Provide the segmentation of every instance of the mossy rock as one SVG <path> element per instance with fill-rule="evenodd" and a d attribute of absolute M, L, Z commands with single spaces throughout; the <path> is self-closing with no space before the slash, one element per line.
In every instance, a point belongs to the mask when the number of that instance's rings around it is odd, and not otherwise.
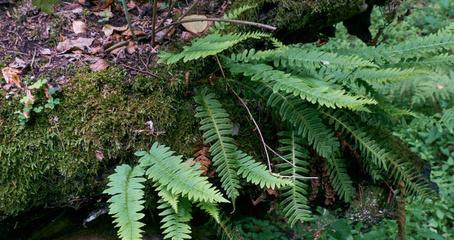
<path fill-rule="evenodd" d="M 125 162 L 134 162 L 133 151 L 149 147 L 150 143 L 157 140 L 170 145 L 178 152 L 188 155 L 192 153 L 192 146 L 197 130 L 197 123 L 193 117 L 193 108 L 192 99 L 187 99 L 177 90 L 173 90 L 165 80 L 142 77 L 130 78 L 124 71 L 114 68 L 98 73 L 92 73 L 86 68 L 81 68 L 58 97 L 61 102 L 55 109 L 33 114 L 30 121 L 23 127 L 19 125 L 17 114 L 13 113 L 22 108 L 18 99 L 5 100 L 5 92 L 0 90 L 0 162 L 0 215 L 13 215 L 39 205 L 59 206 L 63 204 L 72 204 L 76 205 L 92 194 L 99 194 L 104 186 L 106 176 L 115 165 Z M 154 132 L 149 128 L 152 121 Z"/>

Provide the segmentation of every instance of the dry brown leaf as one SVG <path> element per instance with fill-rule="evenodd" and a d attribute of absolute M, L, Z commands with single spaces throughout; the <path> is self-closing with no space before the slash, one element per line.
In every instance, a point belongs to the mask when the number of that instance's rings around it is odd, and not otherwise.
<path fill-rule="evenodd" d="M 9 63 L 9 67 L 17 69 L 23 69 L 25 68 L 30 64 L 25 61 L 21 59 L 16 57 L 14 62 L 10 64 Z"/>
<path fill-rule="evenodd" d="M 86 38 L 80 37 L 82 38 L 73 39 L 75 40 L 67 39 L 63 42 L 59 42 L 56 49 L 58 50 L 56 51 L 63 53 L 72 50 L 83 50 L 86 48 L 90 47 L 94 40 L 93 38 Z"/>
<path fill-rule="evenodd" d="M 125 31 L 129 28 L 128 27 L 127 25 L 119 27 L 116 27 L 109 24 L 107 24 L 103 26 L 102 30 L 107 37 L 111 36 L 114 32 L 114 31 L 121 32 Z"/>
<path fill-rule="evenodd" d="M 113 2 L 113 0 L 98 0 L 97 3 L 96 7 L 92 10 L 96 12 L 97 11 L 101 11 L 105 9 L 110 8 Z"/>
<path fill-rule="evenodd" d="M 74 21 L 72 25 L 74 33 L 78 34 L 83 33 L 85 33 L 87 31 L 87 27 L 85 23 L 81 21 Z"/>
<path fill-rule="evenodd" d="M 135 35 L 137 36 L 141 36 L 146 35 L 146 33 L 140 30 L 133 30 Z M 132 33 L 130 29 L 127 30 L 122 33 L 123 36 L 127 37 L 131 37 L 132 35 Z"/>
<path fill-rule="evenodd" d="M 95 72 L 102 71 L 108 68 L 109 67 L 109 63 L 104 59 L 98 59 L 96 62 L 90 65 L 90 69 Z"/>
<path fill-rule="evenodd" d="M 208 22 L 206 21 L 195 21 L 197 22 L 192 22 L 182 23 L 183 27 L 187 30 L 192 33 L 197 34 L 204 32 L 208 27 Z M 182 21 L 196 19 L 206 19 L 207 17 L 203 15 L 190 15 L 183 18 Z"/>
<path fill-rule="evenodd" d="M 21 88 L 21 81 L 20 77 L 21 71 L 15 68 L 9 67 L 4 67 L 6 68 L 2 68 L 2 74 L 7 84 L 14 84 L 17 88 Z"/>
<path fill-rule="evenodd" d="M 136 52 L 137 46 L 136 42 L 134 41 L 129 41 L 128 44 L 126 51 L 130 54 L 132 54 Z"/>

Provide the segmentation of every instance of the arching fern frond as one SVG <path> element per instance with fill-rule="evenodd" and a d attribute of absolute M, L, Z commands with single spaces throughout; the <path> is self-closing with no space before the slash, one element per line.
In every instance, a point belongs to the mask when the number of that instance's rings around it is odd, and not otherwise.
<path fill-rule="evenodd" d="M 250 77 L 252 81 L 258 81 L 272 84 L 274 93 L 279 91 L 292 94 L 312 103 L 317 103 L 324 106 L 332 108 L 348 108 L 352 110 L 363 110 L 367 111 L 365 105 L 372 104 L 376 104 L 376 101 L 372 99 L 367 99 L 349 95 L 343 90 L 326 82 L 311 77 L 295 76 L 282 71 L 273 69 L 271 66 L 264 64 L 232 63 L 227 65 L 231 72 L 235 74 L 242 74 L 247 77 Z"/>
<path fill-rule="evenodd" d="M 340 197 L 342 199 L 346 202 L 351 202 L 353 195 L 353 191 L 352 182 L 349 175 L 348 176 L 345 160 L 340 158 L 332 158 L 327 160 L 327 162 L 330 174 L 330 178 L 332 185 L 336 191 L 336 192 Z"/>
<path fill-rule="evenodd" d="M 141 239 L 143 230 L 140 228 L 145 225 L 139 221 L 144 217 L 144 214 L 139 212 L 144 208 L 144 202 L 143 198 L 144 194 L 144 184 L 145 178 L 143 178 L 144 172 L 142 168 L 138 166 L 132 168 L 128 165 L 124 164 L 116 167 L 115 173 L 109 176 L 108 188 L 104 192 L 111 196 L 108 201 L 109 205 L 109 214 L 113 215 L 115 225 L 119 228 L 118 235 L 122 240 L 134 240 Z"/>
<path fill-rule="evenodd" d="M 239 165 L 238 174 L 247 181 L 254 184 L 259 186 L 262 188 L 270 188 L 274 189 L 286 186 L 292 185 L 292 182 L 287 179 L 282 178 L 274 176 L 268 171 L 266 166 L 261 163 L 256 161 L 249 155 L 240 150 L 236 152 Z"/>
<path fill-rule="evenodd" d="M 307 141 L 317 152 L 321 156 L 325 158 L 329 158 L 333 157 L 340 146 L 338 141 L 334 136 L 334 132 L 323 124 L 322 120 L 319 116 L 319 112 L 314 107 L 307 103 L 305 103 L 299 98 L 292 95 L 279 92 L 273 92 L 272 87 L 269 83 L 263 83 L 258 92 L 262 98 L 266 100 L 266 105 L 276 112 L 281 119 L 286 122 L 296 131 L 298 135 L 307 140 Z"/>
<path fill-rule="evenodd" d="M 176 53 L 163 52 L 159 55 L 160 57 L 159 62 L 170 64 L 174 64 L 180 61 L 187 62 L 192 60 L 201 59 L 206 57 L 215 55 L 224 51 L 243 41 L 250 39 L 260 39 L 269 37 L 270 35 L 266 33 L 258 32 L 249 32 L 247 33 L 231 33 L 220 35 L 222 34 L 216 33 L 210 34 L 204 37 L 200 38 L 193 41 L 191 46 L 185 46 L 182 52 Z"/>
<path fill-rule="evenodd" d="M 178 205 L 178 213 L 164 200 L 162 199 L 158 201 L 159 205 L 156 207 L 162 211 L 158 215 L 162 217 L 161 224 L 161 228 L 163 231 L 164 239 L 177 240 L 191 239 L 191 228 L 189 224 L 192 217 L 191 212 L 191 206 L 190 202 L 184 199 Z"/>
<path fill-rule="evenodd" d="M 169 148 L 156 142 L 155 142 L 148 152 L 141 152 L 135 155 L 141 156 L 139 161 L 142 168 L 146 170 L 146 174 L 149 178 L 174 195 L 180 195 L 187 198 L 192 201 L 219 202 L 228 202 L 214 186 L 210 183 L 208 181 L 206 177 L 200 176 L 201 172 L 195 170 L 188 165 L 183 163 L 181 156 L 175 156 L 173 151 Z"/>
<path fill-rule="evenodd" d="M 288 219 L 289 224 L 293 227 L 298 222 L 308 221 L 312 219 L 307 197 L 308 193 L 308 179 L 303 179 L 300 177 L 307 177 L 309 172 L 308 167 L 309 163 L 308 160 L 309 156 L 307 151 L 303 146 L 303 142 L 301 137 L 297 136 L 296 132 L 290 131 L 292 132 L 283 132 L 279 134 L 280 138 L 279 140 L 280 146 L 278 149 L 281 154 L 288 162 L 284 162 L 281 158 L 276 158 L 276 161 L 280 162 L 277 167 L 282 175 L 292 176 L 294 177 L 289 179 L 292 181 L 292 185 L 283 189 L 281 195 L 283 199 L 280 204 L 282 206 L 282 210 L 284 214 Z"/>
<path fill-rule="evenodd" d="M 392 149 L 384 147 L 388 144 L 392 144 L 392 139 L 387 139 L 380 141 L 371 139 L 371 135 L 367 129 L 355 126 L 351 122 L 356 120 L 351 116 L 346 116 L 341 113 L 332 113 L 328 111 L 324 111 L 323 113 L 335 127 L 336 129 L 349 135 L 356 144 L 360 151 L 364 161 L 366 161 L 365 166 L 370 165 L 367 169 L 376 170 L 376 168 L 384 170 L 395 184 L 401 181 L 405 183 L 406 190 L 408 194 L 412 194 L 418 196 L 426 196 L 430 194 L 431 190 L 426 181 L 417 173 L 418 171 L 412 165 L 411 161 L 406 160 L 399 157 L 399 153 L 394 152 Z"/>
<path fill-rule="evenodd" d="M 204 210 L 208 215 L 210 215 L 219 225 L 221 222 L 220 215 L 220 211 L 217 204 L 204 202 L 197 203 L 197 205 L 200 209 Z"/>
<path fill-rule="evenodd" d="M 228 197 L 234 202 L 239 195 L 239 191 L 240 185 L 239 178 L 237 173 L 239 165 L 236 154 L 237 147 L 235 145 L 232 137 L 231 137 L 233 126 L 229 118 L 229 115 L 222 106 L 213 93 L 207 93 L 204 91 L 195 96 L 195 100 L 198 105 L 195 116 L 200 119 L 200 128 L 203 132 L 204 142 L 211 145 L 210 148 L 213 163 L 216 168 L 219 175 L 221 177 L 222 187 L 226 192 Z"/>

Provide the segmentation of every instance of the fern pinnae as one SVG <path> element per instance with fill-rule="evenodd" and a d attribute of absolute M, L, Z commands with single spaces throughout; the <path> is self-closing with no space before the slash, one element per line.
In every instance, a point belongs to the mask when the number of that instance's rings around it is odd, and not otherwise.
<path fill-rule="evenodd" d="M 292 185 L 292 182 L 285 178 L 275 176 L 269 171 L 265 165 L 255 160 L 249 155 L 238 149 L 236 153 L 239 164 L 238 175 L 245 179 L 249 182 L 259 186 L 262 188 L 267 188 L 276 189 L 281 187 L 286 186 Z"/>
<path fill-rule="evenodd" d="M 177 240 L 191 239 L 191 228 L 189 223 L 192 218 L 191 211 L 191 206 L 190 202 L 185 199 L 178 204 L 178 212 L 173 209 L 168 202 L 162 199 L 158 201 L 159 204 L 157 208 L 162 211 L 158 215 L 162 217 L 161 224 L 161 228 L 163 231 L 164 239 Z"/>
<path fill-rule="evenodd" d="M 265 82 L 273 85 L 273 91 L 276 92 L 280 91 L 291 94 L 312 103 L 317 103 L 324 106 L 332 108 L 347 108 L 354 110 L 367 111 L 365 105 L 372 104 L 376 104 L 376 100 L 363 98 L 349 95 L 346 92 L 327 83 L 310 77 L 305 77 L 295 76 L 285 72 L 276 69 L 266 64 L 231 63 L 227 65 L 232 73 L 241 74 L 249 78 L 253 81 Z"/>
<path fill-rule="evenodd" d="M 288 179 L 294 184 L 282 189 L 282 195 L 283 199 L 281 203 L 284 215 L 288 218 L 288 221 L 292 227 L 298 222 L 302 222 L 311 220 L 311 214 L 307 199 L 308 189 L 307 179 L 298 178 L 301 176 L 308 176 L 308 152 L 303 148 L 302 139 L 293 131 L 289 132 L 283 132 L 279 133 L 280 139 L 279 138 L 280 145 L 279 150 L 283 156 L 288 162 L 284 162 L 277 165 L 278 170 L 279 169 L 281 174 L 285 175 L 294 176 Z M 282 162 L 278 158 L 277 161 Z"/>
<path fill-rule="evenodd" d="M 212 156 L 212 160 L 221 179 L 223 189 L 225 190 L 229 198 L 234 202 L 239 195 L 240 181 L 237 173 L 238 169 L 238 161 L 236 157 L 236 147 L 232 137 L 231 137 L 233 126 L 229 118 L 229 114 L 223 109 L 221 104 L 213 93 L 209 93 L 203 91 L 195 96 L 195 100 L 198 105 L 197 110 L 196 117 L 201 119 L 200 122 L 201 127 L 200 128 L 203 132 L 204 142 L 211 145 L 210 148 L 210 153 Z"/>
<path fill-rule="evenodd" d="M 181 156 L 175 156 L 173 151 L 166 147 L 155 142 L 149 151 L 140 154 L 143 154 L 139 160 L 141 167 L 146 170 L 146 175 L 152 180 L 168 190 L 171 194 L 180 195 L 187 198 L 192 201 L 219 202 L 228 202 L 214 186 L 208 181 L 206 177 L 201 176 L 200 172 L 195 170 L 188 165 L 183 163 Z"/>
<path fill-rule="evenodd" d="M 109 176 L 108 188 L 104 192 L 111 196 L 108 201 L 109 205 L 109 212 L 113 217 L 117 227 L 119 228 L 118 233 L 119 237 L 123 240 L 134 240 L 141 239 L 143 230 L 140 228 L 145 225 L 140 221 L 144 216 L 144 214 L 139 212 L 144 209 L 144 202 L 143 198 L 144 194 L 144 184 L 145 178 L 143 178 L 144 172 L 142 168 L 138 166 L 132 168 L 128 165 L 124 164 L 115 168 L 115 173 Z"/>

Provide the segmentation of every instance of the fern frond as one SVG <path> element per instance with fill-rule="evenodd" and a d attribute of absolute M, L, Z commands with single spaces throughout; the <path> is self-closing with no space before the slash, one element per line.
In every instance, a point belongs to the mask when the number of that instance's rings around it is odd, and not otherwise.
<path fill-rule="evenodd" d="M 200 209 L 204 210 L 208 215 L 209 215 L 219 224 L 221 223 L 220 216 L 220 211 L 217 205 L 218 204 L 203 202 L 197 203 L 197 205 Z"/>
<path fill-rule="evenodd" d="M 443 110 L 443 114 L 441 118 L 441 122 L 446 126 L 449 131 L 454 132 L 454 107 L 451 107 L 451 108 L 444 111 Z"/>
<path fill-rule="evenodd" d="M 226 192 L 228 197 L 234 202 L 239 195 L 239 190 L 240 186 L 239 177 L 237 173 L 239 165 L 236 155 L 236 151 L 237 149 L 231 136 L 233 127 L 228 114 L 217 99 L 213 93 L 207 93 L 204 91 L 195 96 L 195 100 L 198 105 L 195 116 L 200 119 L 200 129 L 203 133 L 204 142 L 211 145 L 210 147 L 210 151 L 213 163 L 216 168 L 219 175 L 221 177 L 222 187 Z"/>
<path fill-rule="evenodd" d="M 232 63 L 227 65 L 232 73 L 237 74 L 242 74 L 247 77 L 250 77 L 252 81 L 256 81 L 269 83 L 273 85 L 273 91 L 276 92 L 280 91 L 292 94 L 312 103 L 317 103 L 324 106 L 332 108 L 347 108 L 353 110 L 362 110 L 367 111 L 365 105 L 372 104 L 376 104 L 376 101 L 372 99 L 367 99 L 355 96 L 348 95 L 346 92 L 328 83 L 309 77 L 295 76 L 282 71 L 273 69 L 271 66 L 264 64 Z"/>
<path fill-rule="evenodd" d="M 353 195 L 353 191 L 352 182 L 347 172 L 347 167 L 344 159 L 336 158 L 330 158 L 332 159 L 327 159 L 327 163 L 329 168 L 330 176 L 331 183 L 336 191 L 337 195 L 346 202 L 351 202 Z"/>
<path fill-rule="evenodd" d="M 242 14 L 252 9 L 253 9 L 257 8 L 257 4 L 247 5 L 249 4 L 245 4 L 241 6 L 228 12 L 224 17 L 226 19 L 235 19 L 239 18 Z M 214 25 L 210 31 L 213 32 L 219 32 L 225 29 L 225 27 L 230 23 L 224 22 L 215 22 Z"/>
<path fill-rule="evenodd" d="M 153 185 L 155 186 L 159 197 L 168 203 L 172 208 L 175 212 L 178 212 L 178 207 L 179 199 L 178 195 L 175 195 L 173 194 L 164 187 L 161 185 L 157 184 Z"/>
<path fill-rule="evenodd" d="M 108 188 L 104 192 L 111 196 L 108 201 L 109 205 L 109 214 L 113 215 L 115 226 L 119 228 L 118 235 L 122 240 L 134 240 L 141 239 L 143 230 L 140 228 L 145 225 L 139 221 L 144 217 L 144 214 L 139 212 L 144 208 L 144 202 L 143 198 L 144 194 L 144 184 L 145 178 L 143 178 L 144 172 L 142 168 L 138 166 L 132 168 L 128 165 L 124 164 L 115 168 L 115 173 L 109 176 Z"/>
<path fill-rule="evenodd" d="M 228 202 L 214 186 L 210 183 L 208 181 L 206 177 L 200 176 L 201 172 L 194 169 L 188 165 L 183 163 L 181 156 L 175 156 L 173 151 L 169 148 L 156 142 L 155 142 L 148 152 L 143 152 L 140 154 L 135 154 L 141 157 L 139 161 L 142 168 L 146 170 L 146 175 L 152 180 L 174 195 L 180 195 L 187 198 L 192 201 L 219 202 Z"/>
<path fill-rule="evenodd" d="M 193 41 L 191 46 L 187 46 L 183 48 L 183 51 L 176 53 L 163 52 L 159 55 L 161 63 L 174 64 L 180 61 L 187 62 L 193 60 L 200 59 L 215 55 L 224 51 L 243 41 L 250 39 L 261 39 L 269 37 L 270 35 L 266 33 L 258 32 L 248 32 L 246 33 L 231 33 L 220 35 L 222 34 L 216 33 L 210 34 L 204 37 L 197 39 Z"/>
<path fill-rule="evenodd" d="M 157 208 L 162 211 L 158 215 L 162 217 L 161 224 L 161 228 L 163 231 L 164 239 L 178 240 L 191 239 L 191 228 L 189 224 L 192 217 L 191 212 L 191 204 L 186 200 L 180 202 L 178 206 L 178 213 L 164 200 L 162 199 L 158 201 L 159 204 Z"/>
<path fill-rule="evenodd" d="M 254 184 L 259 186 L 262 188 L 270 188 L 274 189 L 286 186 L 292 185 L 292 182 L 287 179 L 281 178 L 274 176 L 268 171 L 266 166 L 261 163 L 256 161 L 249 155 L 240 150 L 239 149 L 236 153 L 239 164 L 238 174 L 247 181 Z"/>
<path fill-rule="evenodd" d="M 277 167 L 282 175 L 294 176 L 290 180 L 292 181 L 292 185 L 283 189 L 281 195 L 283 199 L 280 205 L 282 205 L 284 214 L 288 219 L 288 221 L 292 227 L 298 222 L 310 221 L 312 219 L 307 197 L 308 193 L 308 179 L 302 179 L 297 177 L 307 177 L 309 173 L 308 166 L 309 165 L 308 160 L 309 156 L 307 151 L 303 146 L 303 142 L 301 137 L 297 136 L 296 132 L 292 131 L 290 132 L 283 132 L 279 134 L 280 138 L 279 140 L 280 146 L 278 149 L 281 154 L 288 162 L 284 162 L 280 159 L 276 157 L 276 161 L 283 162 L 277 165 Z"/>
<path fill-rule="evenodd" d="M 353 126 L 350 122 L 355 120 L 351 116 L 347 117 L 339 113 L 331 113 L 325 110 L 323 113 L 335 127 L 336 129 L 348 134 L 356 144 L 366 162 L 365 165 L 372 165 L 365 169 L 369 170 L 377 168 L 385 170 L 396 185 L 400 181 L 404 182 L 406 186 L 406 190 L 409 194 L 413 194 L 419 196 L 427 196 L 431 191 L 426 181 L 417 174 L 417 170 L 412 167 L 412 163 L 400 158 L 398 154 L 385 147 L 386 144 L 391 144 L 392 141 L 388 139 L 384 142 L 371 139 L 367 129 Z"/>
<path fill-rule="evenodd" d="M 307 139 L 307 141 L 317 152 L 321 156 L 325 158 L 329 158 L 333 157 L 340 146 L 338 141 L 334 136 L 334 132 L 323 124 L 322 120 L 319 116 L 319 112 L 309 104 L 305 103 L 299 98 L 292 95 L 278 92 L 273 92 L 272 87 L 269 83 L 264 83 L 259 89 L 259 93 L 266 101 L 267 106 L 279 115 L 281 119 L 289 124 L 302 138 Z"/>

